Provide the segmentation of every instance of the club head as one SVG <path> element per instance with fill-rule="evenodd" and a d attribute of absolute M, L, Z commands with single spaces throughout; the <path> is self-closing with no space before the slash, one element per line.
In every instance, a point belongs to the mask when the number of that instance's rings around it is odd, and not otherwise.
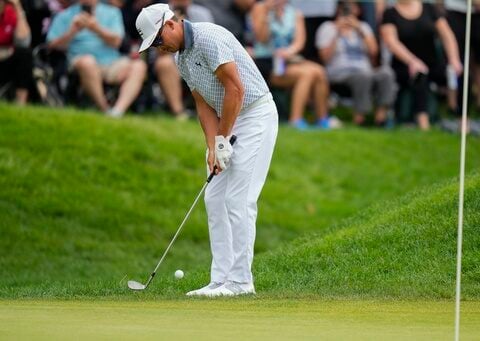
<path fill-rule="evenodd" d="M 128 281 L 128 287 L 132 290 L 140 291 L 145 289 L 146 287 L 146 286 L 138 282 L 134 281 Z"/>

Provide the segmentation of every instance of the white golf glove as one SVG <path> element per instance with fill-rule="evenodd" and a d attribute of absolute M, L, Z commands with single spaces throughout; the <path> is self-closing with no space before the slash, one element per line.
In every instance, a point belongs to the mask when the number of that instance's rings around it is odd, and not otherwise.
<path fill-rule="evenodd" d="M 229 141 L 231 137 L 225 137 L 221 135 L 217 136 L 215 136 L 215 157 L 218 164 L 222 170 L 226 170 L 229 166 L 231 157 L 233 152 L 233 149 Z"/>

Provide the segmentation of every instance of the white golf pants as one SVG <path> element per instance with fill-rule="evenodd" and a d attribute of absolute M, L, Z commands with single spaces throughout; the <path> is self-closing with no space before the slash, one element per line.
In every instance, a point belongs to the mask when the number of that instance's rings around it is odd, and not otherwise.
<path fill-rule="evenodd" d="M 235 122 L 232 133 L 237 136 L 229 168 L 213 178 L 205 192 L 205 202 L 207 212 L 212 256 L 211 275 L 211 281 L 218 282 L 233 281 L 243 283 L 253 282 L 251 269 L 253 258 L 256 231 L 257 201 L 266 179 L 274 148 L 278 131 L 278 114 L 270 92 L 242 111 Z"/>

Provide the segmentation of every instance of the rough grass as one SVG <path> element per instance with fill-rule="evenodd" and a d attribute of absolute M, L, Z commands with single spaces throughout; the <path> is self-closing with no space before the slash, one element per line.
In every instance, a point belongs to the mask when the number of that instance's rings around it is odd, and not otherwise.
<path fill-rule="evenodd" d="M 205 180 L 204 145 L 200 129 L 196 123 L 181 124 L 164 117 L 133 118 L 117 121 L 71 109 L 59 110 L 31 107 L 22 109 L 0 104 L 0 279 L 0 297 L 131 297 L 121 280 L 126 275 L 142 281 L 156 263 Z M 451 297 L 455 241 L 456 184 L 452 181 L 458 174 L 459 137 L 434 131 L 428 134 L 406 130 L 384 131 L 349 129 L 338 131 L 301 133 L 282 127 L 268 181 L 260 201 L 255 268 L 258 288 L 268 296 L 400 297 Z M 201 284 L 208 279 L 209 253 L 205 214 L 201 203 L 189 221 L 146 297 L 176 297 L 185 290 Z M 478 237 L 468 238 L 469 234 L 478 234 L 478 217 L 467 208 L 465 271 L 466 297 L 478 297 Z M 467 171 L 471 174 L 480 164 L 480 140 L 469 138 Z M 472 176 L 469 183 L 467 206 L 478 210 L 478 177 Z M 174 282 L 172 277 L 176 267 L 186 271 L 185 280 Z"/>
<path fill-rule="evenodd" d="M 293 294 L 297 292 L 314 294 L 326 297 L 355 297 L 422 298 L 449 299 L 454 298 L 455 288 L 455 278 L 458 207 L 458 184 L 452 183 L 412 194 L 392 203 L 379 204 L 368 212 L 368 215 L 347 221 L 344 226 L 327 235 L 318 237 L 314 235 L 301 239 L 291 246 L 283 248 L 262 257 L 257 263 L 258 287 L 269 292 Z M 465 217 L 463 255 L 463 298 L 468 299 L 479 299 L 480 288 L 480 176 L 471 176 L 467 184 L 465 198 Z"/>

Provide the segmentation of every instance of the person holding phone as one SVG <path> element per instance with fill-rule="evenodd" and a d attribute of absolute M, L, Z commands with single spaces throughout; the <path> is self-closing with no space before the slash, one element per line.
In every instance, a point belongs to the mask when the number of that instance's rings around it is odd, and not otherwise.
<path fill-rule="evenodd" d="M 137 97 L 142 87 L 147 68 L 145 63 L 139 59 L 131 59 L 121 55 L 118 49 L 121 44 L 124 33 L 124 26 L 121 13 L 118 8 L 93 0 L 79 0 L 76 4 L 69 7 L 56 15 L 49 29 L 47 36 L 47 41 L 50 47 L 56 49 L 66 50 L 70 70 L 78 72 L 82 88 L 91 98 L 99 110 L 113 117 L 121 117 Z M 103 88 L 103 82 L 120 86 L 119 96 L 113 104 L 108 103 Z"/>
<path fill-rule="evenodd" d="M 334 85 L 343 85 L 350 89 L 353 97 L 354 123 L 360 125 L 364 123 L 366 114 L 372 109 L 374 98 L 377 105 L 375 109 L 375 124 L 380 127 L 385 124 L 388 110 L 395 100 L 396 88 L 393 72 L 389 66 L 375 67 L 379 49 L 373 31 L 367 23 L 359 20 L 360 8 L 356 2 L 347 0 L 338 2 L 337 13 L 335 21 L 328 21 L 322 24 L 317 31 L 316 42 L 320 59 L 325 63 L 330 82 Z"/>
<path fill-rule="evenodd" d="M 15 94 L 16 102 L 21 105 L 27 104 L 28 96 L 28 89 L 32 84 L 33 80 L 32 75 L 32 55 L 29 48 L 31 37 L 31 32 L 22 6 L 20 0 L 0 0 L 0 84 L 12 83 L 15 88 Z"/>

